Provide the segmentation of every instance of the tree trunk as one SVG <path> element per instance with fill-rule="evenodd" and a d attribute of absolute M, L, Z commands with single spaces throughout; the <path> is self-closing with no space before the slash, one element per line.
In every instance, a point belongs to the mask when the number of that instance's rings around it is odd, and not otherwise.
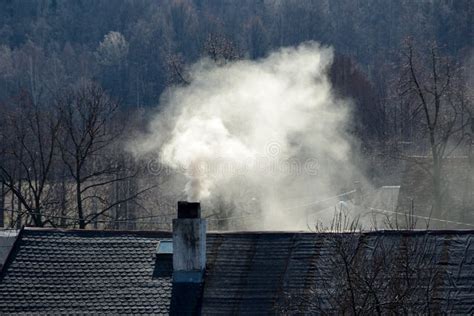
<path fill-rule="evenodd" d="M 442 193 L 442 181 L 441 177 L 442 171 L 442 162 L 440 157 L 434 155 L 433 160 L 433 209 L 432 216 L 436 218 L 445 218 L 445 215 L 443 211 L 443 207 L 442 202 L 443 204 Z"/>
<path fill-rule="evenodd" d="M 18 213 L 16 223 L 16 227 L 17 229 L 21 229 L 22 223 L 22 205 L 20 199 L 20 198 L 17 199 L 18 205 Z M 21 195 L 22 189 L 22 184 L 21 175 L 20 173 L 19 184 L 19 188 L 18 188 Z"/>
<path fill-rule="evenodd" d="M 10 197 L 11 217 L 11 221 L 9 226 L 11 229 L 15 228 L 16 224 L 15 211 L 15 196 L 10 190 L 11 196 L 10 194 L 11 199 Z M 19 212 L 18 215 L 19 217 Z"/>
<path fill-rule="evenodd" d="M 41 206 L 39 198 L 36 197 L 35 200 L 35 209 L 33 210 L 32 215 L 33 221 L 36 227 L 42 227 L 44 226 L 42 220 L 41 210 Z"/>
<path fill-rule="evenodd" d="M 85 229 L 86 225 L 84 217 L 82 201 L 81 188 L 81 182 L 78 177 L 78 179 L 76 179 L 76 199 L 77 205 L 78 217 L 79 229 Z"/>
<path fill-rule="evenodd" d="M 60 227 L 66 227 L 66 218 L 65 218 L 67 213 L 66 210 L 67 193 L 66 182 L 66 177 L 64 171 L 64 169 L 61 176 L 61 206 L 61 210 Z"/>

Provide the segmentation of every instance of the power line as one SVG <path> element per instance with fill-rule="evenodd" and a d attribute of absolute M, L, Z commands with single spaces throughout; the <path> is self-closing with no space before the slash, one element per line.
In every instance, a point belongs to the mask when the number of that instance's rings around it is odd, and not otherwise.
<path fill-rule="evenodd" d="M 385 210 L 384 209 L 370 208 L 373 211 L 388 213 L 396 214 L 401 215 L 413 217 L 423 219 L 430 221 L 432 220 L 435 221 L 448 223 L 467 226 L 474 227 L 474 224 L 471 224 L 462 222 L 447 220 L 418 215 L 404 213 L 400 212 Z"/>
<path fill-rule="evenodd" d="M 133 218 L 121 219 L 98 220 L 93 220 L 92 222 L 104 223 L 117 222 L 127 222 L 141 220 L 156 218 L 162 218 L 167 217 L 174 216 L 177 214 L 174 213 L 170 214 L 166 214 L 154 215 L 138 217 Z M 61 216 L 49 215 L 41 214 L 42 217 L 49 219 L 64 219 L 73 221 L 77 222 L 81 221 L 78 218 L 74 217 Z M 17 210 L 5 209 L 6 211 L 11 212 L 15 212 L 19 213 L 20 211 Z M 83 219 L 86 220 L 87 222 L 87 219 Z M 28 214 L 27 211 L 26 214 Z"/>
<path fill-rule="evenodd" d="M 315 201 L 305 204 L 298 205 L 281 209 L 281 210 L 285 211 L 290 210 L 304 208 L 310 206 L 315 205 L 332 200 L 338 198 L 352 194 L 356 192 L 356 190 L 352 190 L 335 196 L 320 200 Z M 210 221 L 220 221 L 232 219 L 237 219 L 251 217 L 261 217 L 264 215 L 262 214 L 248 214 L 250 215 L 236 216 L 224 218 L 213 218 L 207 219 Z M 320 210 L 316 211 L 315 213 L 322 211 Z M 313 213 L 307 213 L 310 214 L 314 214 Z"/>
<path fill-rule="evenodd" d="M 92 221 L 94 223 L 111 223 L 109 222 L 117 223 L 130 222 L 143 220 L 157 218 L 165 218 L 177 215 L 174 213 L 166 214 L 154 215 L 139 217 L 123 219 L 96 220 Z M 285 211 L 290 210 L 303 208 L 325 202 L 348 195 L 352 194 L 356 192 L 356 190 L 352 190 L 335 196 L 320 200 L 318 200 L 308 203 L 280 209 Z M 209 221 L 218 221 L 233 220 L 252 217 L 262 217 L 264 214 L 248 214 L 250 215 L 234 216 L 223 218 L 205 218 Z M 42 214 L 41 216 L 48 219 L 64 219 L 69 220 L 75 222 L 79 222 L 79 219 L 74 217 L 47 215 Z M 17 210 L 5 209 L 7 211 L 12 212 L 20 212 Z M 146 221 L 149 223 L 162 223 L 155 221 Z"/>
<path fill-rule="evenodd" d="M 409 216 L 422 219 L 467 226 L 474 227 L 474 224 L 471 224 L 462 222 L 447 220 L 418 215 L 410 215 L 405 213 L 387 210 L 384 209 L 370 208 L 370 210 L 380 212 Z M 99 220 L 95 220 L 92 222 L 104 223 L 108 223 L 112 222 L 116 223 L 138 221 L 160 218 L 168 218 L 176 215 L 174 212 L 169 214 L 165 214 L 145 216 L 132 218 L 120 219 Z M 280 210 L 290 210 L 303 208 L 332 200 L 355 193 L 357 190 L 352 190 L 332 197 L 308 203 L 285 208 Z M 234 220 L 246 218 L 255 218 L 262 217 L 264 214 L 249 214 L 247 215 L 226 217 L 224 218 L 205 218 L 209 221 L 217 221 Z M 80 220 L 76 218 L 71 217 L 48 215 L 41 215 L 46 218 L 65 219 L 77 222 Z M 326 209 L 309 212 L 307 214 L 315 214 Z M 147 223 L 163 223 L 156 221 L 147 221 Z M 18 212 L 20 211 L 5 209 L 8 211 Z"/>
<path fill-rule="evenodd" d="M 310 206 L 315 205 L 342 197 L 348 195 L 352 194 L 356 192 L 356 190 L 352 190 L 335 196 L 320 200 L 319 200 L 305 204 L 299 205 L 292 207 L 282 209 L 284 210 L 289 210 L 307 207 Z"/>

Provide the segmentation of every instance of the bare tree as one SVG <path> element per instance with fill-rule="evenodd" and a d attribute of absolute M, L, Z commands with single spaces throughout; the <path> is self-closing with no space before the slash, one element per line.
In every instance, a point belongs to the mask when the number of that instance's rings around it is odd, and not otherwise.
<path fill-rule="evenodd" d="M 204 43 L 202 54 L 212 59 L 217 65 L 222 65 L 229 61 L 233 61 L 241 58 L 242 54 L 232 41 L 225 36 L 212 33 L 209 33 Z M 169 54 L 166 61 L 168 76 L 168 84 L 184 84 L 186 85 L 190 83 L 186 68 L 186 61 L 182 54 Z"/>
<path fill-rule="evenodd" d="M 319 250 L 322 254 L 315 265 L 311 285 L 305 288 L 287 291 L 287 300 L 279 307 L 282 312 L 297 311 L 302 313 L 366 315 L 405 314 L 429 314 L 436 310 L 435 301 L 442 274 L 437 264 L 439 243 L 434 236 L 426 232 L 395 231 L 391 232 L 378 231 L 363 233 L 357 219 L 350 220 L 341 213 L 336 212 L 334 219 L 329 227 L 317 226 Z"/>
<path fill-rule="evenodd" d="M 185 62 L 183 56 L 179 54 L 173 54 L 168 56 L 167 61 L 167 66 L 168 84 L 181 84 L 188 85 L 190 82 L 186 74 L 185 66 Z"/>
<path fill-rule="evenodd" d="M 147 189 L 130 193 L 123 196 L 109 193 L 114 184 L 128 180 L 135 177 L 136 173 L 114 155 L 113 147 L 117 146 L 124 127 L 117 124 L 112 124 L 118 111 L 118 103 L 111 99 L 104 90 L 94 84 L 87 84 L 75 90 L 65 94 L 59 101 L 58 105 L 62 124 L 60 141 L 59 142 L 62 159 L 72 179 L 75 190 L 75 204 L 78 227 L 83 229 L 99 217 L 104 216 L 117 205 L 136 198 L 141 193 Z M 87 210 L 88 206 L 94 210 Z"/>
<path fill-rule="evenodd" d="M 52 187 L 51 183 L 57 145 L 57 137 L 59 130 L 59 120 L 53 111 L 45 106 L 34 103 L 27 94 L 22 94 L 16 99 L 15 109 L 10 112 L 4 133 L 9 133 L 3 137 L 7 140 L 4 157 L 0 162 L 0 180 L 17 199 L 35 226 L 44 226 L 47 222 L 52 223 L 47 215 L 47 209 L 54 203 L 51 199 Z"/>
<path fill-rule="evenodd" d="M 456 151 L 463 142 L 466 135 L 465 130 L 468 125 L 472 116 L 471 105 L 463 93 L 464 85 L 461 69 L 452 59 L 442 56 L 439 48 L 434 44 L 427 49 L 426 53 L 416 48 L 412 41 L 408 40 L 403 51 L 403 65 L 399 85 L 399 96 L 409 106 L 411 127 L 420 133 L 412 132 L 412 136 L 427 140 L 432 162 L 431 166 L 425 170 L 431 174 L 433 193 L 433 205 L 432 212 L 437 215 L 443 215 L 443 165 L 444 159 Z"/>
<path fill-rule="evenodd" d="M 220 34 L 210 33 L 207 38 L 204 44 L 203 50 L 204 54 L 208 56 L 217 63 L 223 64 L 224 62 L 240 59 L 242 54 L 232 41 L 226 37 Z"/>
<path fill-rule="evenodd" d="M 427 234 L 418 234 L 414 233 L 410 236 L 406 236 L 402 233 L 383 234 L 374 232 L 365 234 L 353 232 L 347 233 L 327 233 L 322 235 L 325 246 L 332 252 L 320 260 L 316 268 L 315 277 L 319 282 L 313 286 L 305 293 L 291 295 L 290 309 L 301 305 L 301 311 L 328 314 L 375 315 L 420 313 L 425 314 L 433 312 L 438 282 L 441 277 L 440 272 L 436 264 L 437 249 L 436 242 Z"/>
<path fill-rule="evenodd" d="M 104 39 L 99 45 L 96 52 L 96 56 L 100 64 L 109 65 L 114 65 L 122 63 L 122 62 L 128 54 L 129 49 L 129 45 L 125 38 L 120 32 L 111 31 L 103 37 Z"/>

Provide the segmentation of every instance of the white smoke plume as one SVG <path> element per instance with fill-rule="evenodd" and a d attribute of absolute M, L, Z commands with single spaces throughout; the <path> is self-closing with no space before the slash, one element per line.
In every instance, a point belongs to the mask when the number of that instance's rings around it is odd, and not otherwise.
<path fill-rule="evenodd" d="M 354 170 L 348 158 L 351 154 L 351 141 L 346 132 L 350 117 L 347 103 L 334 95 L 328 75 L 333 56 L 332 49 L 310 41 L 296 47 L 282 48 L 257 61 L 243 60 L 219 65 L 208 59 L 200 60 L 189 69 L 190 85 L 173 87 L 164 93 L 160 101 L 161 110 L 153 120 L 146 135 L 132 146 L 133 151 L 140 155 L 154 152 L 158 154 L 161 163 L 184 174 L 188 181 L 185 189 L 189 200 L 199 200 L 210 205 L 218 198 L 234 203 L 232 217 L 251 217 L 252 227 L 262 229 L 306 229 L 305 213 L 312 207 L 303 204 L 340 194 L 342 188 L 350 183 Z"/>

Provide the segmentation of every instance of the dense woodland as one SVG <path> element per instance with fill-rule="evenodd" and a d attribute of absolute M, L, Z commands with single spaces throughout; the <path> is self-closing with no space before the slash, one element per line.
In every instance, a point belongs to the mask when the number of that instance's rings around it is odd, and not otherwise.
<path fill-rule="evenodd" d="M 372 163 L 366 172 L 375 184 L 390 184 L 395 177 L 388 167 L 410 155 L 429 155 L 433 161 L 432 171 L 435 194 L 440 200 L 442 159 L 452 154 L 468 155 L 471 151 L 474 128 L 472 101 L 473 73 L 474 3 L 468 0 L 356 0 L 169 0 L 163 1 L 141 0 L 82 0 L 72 1 L 50 0 L 5 0 L 0 3 L 0 152 L 1 208 L 5 209 L 7 226 L 18 227 L 24 224 L 37 226 L 131 228 L 164 227 L 174 207 L 158 197 L 166 194 L 166 177 L 157 177 L 150 162 L 136 161 L 124 148 L 123 143 L 146 125 L 147 113 L 155 111 L 162 93 L 172 84 L 186 85 L 186 67 L 203 56 L 217 60 L 258 59 L 277 47 L 296 45 L 309 39 L 334 47 L 335 56 L 330 75 L 337 94 L 354 99 L 354 120 L 349 129 L 357 137 L 360 149 Z"/>

